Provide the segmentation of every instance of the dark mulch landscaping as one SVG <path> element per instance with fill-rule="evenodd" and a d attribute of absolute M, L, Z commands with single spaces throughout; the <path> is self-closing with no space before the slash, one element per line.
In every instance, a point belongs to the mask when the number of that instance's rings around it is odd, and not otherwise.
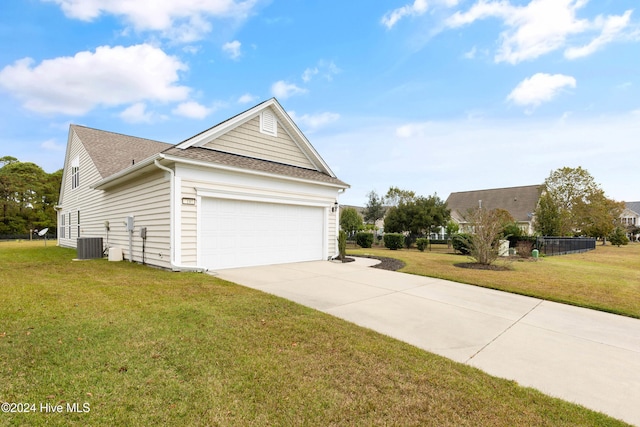
<path fill-rule="evenodd" d="M 482 270 L 501 271 L 506 271 L 510 270 L 509 267 L 501 265 L 496 265 L 494 264 L 488 265 L 476 263 L 457 263 L 453 265 L 456 267 Z"/>
<path fill-rule="evenodd" d="M 406 265 L 404 262 L 393 258 L 373 256 L 369 255 L 363 256 L 365 255 L 357 255 L 366 258 L 376 259 L 382 262 L 378 264 L 371 267 L 376 268 L 383 269 L 385 270 L 396 271 L 402 268 Z"/>

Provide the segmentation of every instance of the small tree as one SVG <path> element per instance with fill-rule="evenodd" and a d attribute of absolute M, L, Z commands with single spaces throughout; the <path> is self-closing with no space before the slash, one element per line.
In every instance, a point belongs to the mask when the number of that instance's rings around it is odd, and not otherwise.
<path fill-rule="evenodd" d="M 358 213 L 355 208 L 346 207 L 341 210 L 340 215 L 340 226 L 349 236 L 353 236 L 356 232 L 360 230 L 364 227 L 363 223 L 362 218 Z"/>
<path fill-rule="evenodd" d="M 629 239 L 626 235 L 625 230 L 621 227 L 616 227 L 613 232 L 609 235 L 609 239 L 612 245 L 615 245 L 619 247 L 622 245 L 626 245 L 629 243 Z"/>
<path fill-rule="evenodd" d="M 498 209 L 490 210 L 478 208 L 469 212 L 467 219 L 472 227 L 470 255 L 477 263 L 484 265 L 490 265 L 499 257 L 499 240 L 502 234 L 504 227 L 504 217 Z"/>
<path fill-rule="evenodd" d="M 364 210 L 363 214 L 364 220 L 367 223 L 374 224 L 379 220 L 383 218 L 385 214 L 384 201 L 383 197 L 379 196 L 375 191 L 372 191 L 366 195 L 368 196 L 368 201 Z"/>
<path fill-rule="evenodd" d="M 453 220 L 449 220 L 446 225 L 447 243 L 448 248 L 451 248 L 452 241 L 452 237 L 459 232 L 459 224 Z"/>

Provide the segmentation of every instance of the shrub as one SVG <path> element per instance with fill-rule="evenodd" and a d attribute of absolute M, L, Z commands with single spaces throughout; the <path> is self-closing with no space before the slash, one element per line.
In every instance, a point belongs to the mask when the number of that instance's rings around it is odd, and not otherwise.
<path fill-rule="evenodd" d="M 399 233 L 386 233 L 384 236 L 384 243 L 387 248 L 391 250 L 396 250 L 402 248 L 404 244 L 404 235 Z"/>
<path fill-rule="evenodd" d="M 418 249 L 422 252 L 426 249 L 429 243 L 429 239 L 427 238 L 418 238 L 416 241 L 416 245 Z"/>
<path fill-rule="evenodd" d="M 373 243 L 374 237 L 375 236 L 371 233 L 365 232 L 358 232 L 356 235 L 356 243 L 363 248 L 371 248 Z"/>
<path fill-rule="evenodd" d="M 458 233 L 460 234 L 455 234 L 452 238 L 452 244 L 455 251 L 459 252 L 464 255 L 469 255 L 471 252 L 472 240 L 472 236 L 468 234 L 462 233 Z"/>
<path fill-rule="evenodd" d="M 610 241 L 612 245 L 615 245 L 619 247 L 622 245 L 626 245 L 630 242 L 624 230 L 620 227 L 616 227 L 609 237 L 609 241 Z"/>
<path fill-rule="evenodd" d="M 344 230 L 340 230 L 338 236 L 338 241 L 339 255 L 340 259 L 344 262 L 345 261 L 346 253 L 346 249 L 347 235 L 345 231 Z"/>
<path fill-rule="evenodd" d="M 522 239 L 517 241 L 515 246 L 517 255 L 523 258 L 527 258 L 532 257 L 532 251 L 534 247 L 534 241 Z"/>

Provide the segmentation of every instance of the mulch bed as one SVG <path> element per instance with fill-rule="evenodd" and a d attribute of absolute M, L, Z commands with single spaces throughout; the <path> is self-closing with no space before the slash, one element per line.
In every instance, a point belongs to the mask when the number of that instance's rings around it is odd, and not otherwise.
<path fill-rule="evenodd" d="M 368 258 L 380 260 L 382 262 L 371 267 L 373 268 L 377 268 L 392 271 L 396 271 L 402 268 L 406 265 L 404 262 L 393 258 L 373 256 L 369 255 L 357 255 L 364 258 Z"/>
<path fill-rule="evenodd" d="M 454 264 L 455 267 L 482 270 L 501 271 L 506 271 L 511 270 L 507 266 L 499 265 L 491 264 L 493 265 L 488 265 L 476 263 L 458 263 Z"/>

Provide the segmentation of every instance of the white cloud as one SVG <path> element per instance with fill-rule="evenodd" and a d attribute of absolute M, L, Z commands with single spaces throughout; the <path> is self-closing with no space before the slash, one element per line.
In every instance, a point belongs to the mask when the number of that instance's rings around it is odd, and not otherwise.
<path fill-rule="evenodd" d="M 580 19 L 576 17 L 577 12 L 586 5 L 588 0 L 533 0 L 523 6 L 514 6 L 507 0 L 477 0 L 475 4 L 465 12 L 458 11 L 445 22 L 449 28 L 457 28 L 487 18 L 498 18 L 502 20 L 507 29 L 500 34 L 500 46 L 495 56 L 495 62 L 507 62 L 513 64 L 532 59 L 556 50 L 564 48 L 570 43 L 569 37 L 591 32 L 600 32 L 590 43 L 580 48 L 569 47 L 564 54 L 570 59 L 590 54 L 603 45 L 616 39 L 628 24 L 631 10 L 620 16 L 598 17 L 591 21 L 587 19 Z"/>
<path fill-rule="evenodd" d="M 249 94 L 251 93 L 246 93 L 239 97 L 237 102 L 241 104 L 247 104 L 255 102 L 258 98 L 259 97 Z"/>
<path fill-rule="evenodd" d="M 338 113 L 326 112 L 315 114 L 306 114 L 299 116 L 293 111 L 287 112 L 294 122 L 310 131 L 312 131 L 327 125 L 340 119 L 340 115 Z"/>
<path fill-rule="evenodd" d="M 408 138 L 420 137 L 424 136 L 431 122 L 424 122 L 422 123 L 410 123 L 402 125 L 396 128 L 395 133 L 397 137 L 405 139 Z"/>
<path fill-rule="evenodd" d="M 25 108 L 39 113 L 52 114 L 82 115 L 99 106 L 116 106 L 149 100 L 166 102 L 186 100 L 191 90 L 187 87 L 178 85 L 179 72 L 186 70 L 187 66 L 176 58 L 168 55 L 160 49 L 144 44 L 127 47 L 118 46 L 114 47 L 104 46 L 98 47 L 95 52 L 83 51 L 72 57 L 61 57 L 43 61 L 36 66 L 31 58 L 24 58 L 0 70 L 0 86 L 23 102 Z"/>
<path fill-rule="evenodd" d="M 281 80 L 274 83 L 271 87 L 271 94 L 277 98 L 285 99 L 290 97 L 296 95 L 307 93 L 307 90 L 299 87 L 294 84 L 285 81 Z"/>
<path fill-rule="evenodd" d="M 119 116 L 125 121 L 131 123 L 151 123 L 153 120 L 153 113 L 146 111 L 146 104 L 142 102 L 139 102 L 132 105 L 121 112 Z"/>
<path fill-rule="evenodd" d="M 576 88 L 576 81 L 574 77 L 560 74 L 554 74 L 538 73 L 524 80 L 508 95 L 507 100 L 511 101 L 516 104 L 522 106 L 536 107 L 545 102 L 551 101 L 554 98 L 565 88 Z"/>
<path fill-rule="evenodd" d="M 415 0 L 412 4 L 403 6 L 386 13 L 381 19 L 381 23 L 390 29 L 401 19 L 407 16 L 418 16 L 424 14 L 428 8 L 428 4 L 426 0 Z"/>
<path fill-rule="evenodd" d="M 601 34 L 586 45 L 579 47 L 571 47 L 565 50 L 565 57 L 568 59 L 574 59 L 590 55 L 605 45 L 615 40 L 629 24 L 632 11 L 628 10 L 621 16 L 610 16 L 605 19 L 601 17 L 596 18 L 597 26 L 602 28 Z"/>
<path fill-rule="evenodd" d="M 172 113 L 181 116 L 189 118 L 198 119 L 202 119 L 208 116 L 213 110 L 212 108 L 208 108 L 194 101 L 189 101 L 179 104 L 174 110 L 173 108 Z"/>
<path fill-rule="evenodd" d="M 49 151 L 53 151 L 62 152 L 65 150 L 65 146 L 61 144 L 58 144 L 55 139 L 50 139 L 45 141 L 39 146 L 42 148 Z"/>
<path fill-rule="evenodd" d="M 68 17 L 86 21 L 92 21 L 103 15 L 113 15 L 123 19 L 137 31 L 158 31 L 164 36 L 177 41 L 188 42 L 200 39 L 211 30 L 211 25 L 207 18 L 225 18 L 234 21 L 246 18 L 256 4 L 256 0 L 237 1 L 233 0 L 188 0 L 174 1 L 138 0 L 43 0 L 58 4 Z"/>
<path fill-rule="evenodd" d="M 342 180 L 352 185 L 340 198 L 340 204 L 366 204 L 366 194 L 373 189 L 384 194 L 390 186 L 413 190 L 422 195 L 437 193 L 443 200 L 452 192 L 537 184 L 541 184 L 553 169 L 564 167 L 583 166 L 600 182 L 609 196 L 619 200 L 637 200 L 637 190 L 628 186 L 629 170 L 601 160 L 607 158 L 633 158 L 637 152 L 637 136 L 640 132 L 639 115 L 619 114 L 608 116 L 583 116 L 576 113 L 570 116 L 543 118 L 532 117 L 498 120 L 487 118 L 480 120 L 455 119 L 405 123 L 379 117 L 361 118 L 344 118 L 338 127 L 332 127 L 313 137 L 314 146 L 321 148 L 323 157 Z M 496 167 L 496 158 L 503 158 L 509 153 L 526 161 L 526 171 L 522 161 L 502 162 Z M 410 130 L 410 135 L 401 133 L 398 129 Z M 603 141 L 617 141 L 614 145 L 601 143 Z M 473 179 L 468 174 L 459 171 L 472 171 Z"/>
<path fill-rule="evenodd" d="M 307 68 L 303 73 L 301 77 L 303 82 L 307 83 L 311 81 L 316 75 L 321 75 L 324 79 L 328 81 L 332 81 L 334 76 L 338 74 L 342 71 L 333 61 L 319 60 L 316 66 Z"/>
<path fill-rule="evenodd" d="M 230 58 L 235 60 L 239 58 L 241 55 L 241 42 L 234 40 L 235 41 L 225 43 L 222 47 L 222 50 L 230 56 Z"/>
<path fill-rule="evenodd" d="M 302 79 L 305 83 L 309 82 L 312 78 L 313 76 L 317 75 L 319 71 L 317 67 L 313 67 L 315 68 L 308 68 L 304 71 L 302 75 Z"/>

